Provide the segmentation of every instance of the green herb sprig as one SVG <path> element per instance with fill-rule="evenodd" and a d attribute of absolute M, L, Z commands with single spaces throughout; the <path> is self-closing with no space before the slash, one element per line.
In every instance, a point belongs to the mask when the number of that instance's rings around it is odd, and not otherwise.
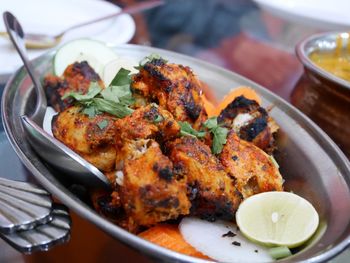
<path fill-rule="evenodd" d="M 226 143 L 227 139 L 228 129 L 219 125 L 217 121 L 217 117 L 212 117 L 208 119 L 203 123 L 203 126 L 209 130 L 209 132 L 213 134 L 212 153 L 214 154 L 218 154 L 222 152 L 223 147 Z M 192 126 L 187 122 L 178 122 L 181 128 L 180 133 L 181 136 L 189 136 L 193 137 L 202 138 L 206 135 L 206 131 L 198 131 L 192 128 Z"/>
<path fill-rule="evenodd" d="M 214 154 L 218 154 L 222 152 L 223 147 L 226 143 L 227 139 L 228 129 L 224 127 L 222 127 L 218 124 L 217 117 L 211 117 L 205 122 L 204 122 L 203 126 L 207 128 L 213 135 L 212 151 Z"/>
<path fill-rule="evenodd" d="M 105 112 L 120 118 L 130 115 L 133 111 L 133 110 L 127 106 L 133 105 L 134 101 L 130 88 L 131 80 L 130 71 L 123 68 L 121 68 L 113 79 L 110 85 L 106 88 L 102 89 L 97 82 L 91 82 L 87 93 L 83 94 L 78 92 L 70 92 L 63 95 L 62 98 L 63 99 L 70 97 L 74 98 L 78 104 L 82 106 L 83 108 L 82 112 L 92 118 L 98 114 Z"/>
<path fill-rule="evenodd" d="M 108 126 L 108 121 L 104 119 L 104 120 L 101 121 L 97 123 L 97 126 L 102 130 Z"/>
<path fill-rule="evenodd" d="M 192 128 L 192 126 L 187 122 L 180 122 L 179 120 L 178 124 L 179 124 L 181 129 L 180 131 L 180 135 L 183 136 L 188 136 L 200 138 L 204 137 L 206 134 L 206 132 L 204 131 L 198 131 Z"/>
<path fill-rule="evenodd" d="M 153 53 L 148 56 L 147 56 L 144 58 L 139 62 L 139 66 L 135 67 L 135 69 L 139 70 L 143 67 L 148 63 L 153 61 L 154 60 L 160 60 L 164 62 L 165 63 L 169 62 L 168 61 L 162 58 L 159 54 Z"/>

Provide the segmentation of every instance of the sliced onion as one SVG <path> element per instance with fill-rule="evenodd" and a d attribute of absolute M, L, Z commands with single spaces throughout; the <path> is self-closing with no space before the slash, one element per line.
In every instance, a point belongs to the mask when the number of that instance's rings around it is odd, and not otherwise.
<path fill-rule="evenodd" d="M 268 254 L 268 249 L 252 242 L 248 240 L 237 230 L 237 226 L 231 223 L 222 221 L 210 222 L 202 220 L 193 217 L 189 217 L 182 220 L 179 226 L 180 231 L 186 241 L 197 250 L 202 253 L 215 260 L 222 262 L 270 262 L 275 260 Z M 230 231 L 236 235 L 234 237 L 222 236 Z"/>

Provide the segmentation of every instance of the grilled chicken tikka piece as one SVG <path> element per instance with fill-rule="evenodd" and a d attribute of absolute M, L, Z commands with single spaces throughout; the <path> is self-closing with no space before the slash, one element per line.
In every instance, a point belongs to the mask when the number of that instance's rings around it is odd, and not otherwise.
<path fill-rule="evenodd" d="M 240 202 L 242 201 L 242 196 L 236 188 L 233 179 L 229 177 L 224 168 L 216 157 L 212 154 L 210 149 L 207 145 L 195 138 L 191 137 L 185 136 L 167 144 L 167 148 L 169 152 L 169 159 L 173 162 L 175 175 L 182 177 L 186 180 L 190 190 L 189 196 L 192 204 L 191 210 L 191 214 L 199 216 L 210 221 L 218 219 L 232 220 Z"/>
<path fill-rule="evenodd" d="M 275 147 L 275 143 L 273 135 L 278 129 L 277 125 L 271 117 L 269 117 L 268 112 L 263 108 L 254 100 L 247 99 L 243 96 L 239 96 L 232 101 L 220 114 L 218 117 L 218 122 L 226 127 L 235 131 L 241 139 L 251 142 L 268 153 L 272 153 Z"/>
<path fill-rule="evenodd" d="M 155 59 L 141 67 L 140 72 L 133 77 L 131 87 L 134 93 L 145 98 L 150 102 L 155 102 L 172 114 L 177 121 L 186 121 L 193 125 L 194 129 L 199 129 L 201 125 L 207 118 L 207 114 L 204 108 L 201 96 L 201 84 L 189 67 L 176 64 L 169 64 L 160 59 Z"/>
<path fill-rule="evenodd" d="M 171 219 L 175 219 L 179 216 L 188 214 L 191 205 L 186 192 L 187 188 L 186 181 L 180 180 L 174 175 L 172 162 L 161 151 L 160 146 L 156 141 L 163 143 L 178 136 L 180 129 L 179 125 L 174 119 L 172 114 L 155 104 L 149 104 L 149 105 L 136 109 L 132 114 L 122 119 L 116 119 L 115 124 L 116 133 L 115 137 L 117 153 L 116 164 L 116 172 L 114 177 L 109 173 L 108 178 L 116 188 L 111 199 L 120 198 L 126 217 L 121 219 L 117 223 L 132 232 L 137 232 L 140 227 L 149 226 Z"/>
<path fill-rule="evenodd" d="M 44 82 L 44 87 L 48 100 L 48 104 L 54 108 L 58 112 L 62 111 L 73 104 L 74 100 L 73 98 L 67 98 L 62 101 L 61 97 L 68 92 L 79 92 L 83 94 L 87 93 L 91 82 L 98 82 L 103 89 L 104 85 L 99 76 L 89 64 L 85 61 L 82 62 L 76 62 L 68 66 L 64 72 L 62 77 L 55 76 L 50 74 L 45 77 Z"/>
<path fill-rule="evenodd" d="M 115 140 L 115 125 L 114 127 L 115 118 L 107 113 L 96 115 L 95 117 L 91 118 L 84 114 L 80 106 L 71 106 L 54 117 L 52 121 L 52 129 L 54 137 L 56 138 L 98 168 L 105 172 L 110 171 L 114 169 L 116 157 Z"/>
<path fill-rule="evenodd" d="M 258 193 L 269 191 L 283 191 L 283 180 L 278 169 L 272 161 L 270 156 L 253 144 L 239 138 L 234 131 L 230 131 L 227 137 L 227 141 L 219 157 L 222 164 L 226 170 L 235 180 L 235 185 L 245 198 Z"/>
<path fill-rule="evenodd" d="M 136 109 L 132 114 L 121 119 L 117 119 L 115 123 L 116 129 L 116 135 L 119 140 L 123 140 L 127 139 L 131 140 L 138 139 L 145 139 L 156 138 L 157 140 L 164 141 L 174 138 L 179 134 L 180 130 L 180 126 L 174 119 L 171 113 L 156 104 L 153 103 L 146 106 Z"/>
<path fill-rule="evenodd" d="M 143 143 L 149 139 L 156 139 L 161 145 L 168 140 L 176 138 L 180 131 L 180 126 L 174 119 L 171 113 L 153 103 L 137 109 L 130 115 L 122 119 L 118 119 L 115 121 L 116 137 L 115 136 L 116 146 L 118 152 L 116 162 L 116 169 L 120 171 L 123 167 L 124 161 L 128 159 L 128 154 L 132 151 L 129 147 L 136 147 L 133 150 L 136 154 L 141 149 L 145 147 Z M 136 141 L 133 143 L 129 142 Z"/>
<path fill-rule="evenodd" d="M 117 198 L 119 198 L 126 214 L 127 222 L 126 226 L 129 231 L 136 233 L 140 226 L 151 226 L 170 219 L 176 219 L 181 215 L 185 215 L 189 214 L 191 204 L 186 194 L 187 186 L 185 180 L 179 178 L 174 174 L 172 162 L 162 152 L 158 143 L 153 140 L 143 140 L 145 144 L 136 154 L 135 149 L 140 145 L 129 145 L 139 143 L 139 141 L 133 141 L 126 143 L 124 155 L 126 158 L 122 172 L 122 178 L 119 186 Z"/>

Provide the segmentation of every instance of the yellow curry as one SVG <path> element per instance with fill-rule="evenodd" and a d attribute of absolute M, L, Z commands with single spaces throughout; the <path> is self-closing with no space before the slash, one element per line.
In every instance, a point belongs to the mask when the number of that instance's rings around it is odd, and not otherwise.
<path fill-rule="evenodd" d="M 343 46 L 343 40 L 340 36 L 337 38 L 336 49 L 331 52 L 324 52 L 316 51 L 311 53 L 309 57 L 316 65 L 340 78 L 345 80 L 350 81 L 350 45 L 348 44 L 346 50 Z"/>

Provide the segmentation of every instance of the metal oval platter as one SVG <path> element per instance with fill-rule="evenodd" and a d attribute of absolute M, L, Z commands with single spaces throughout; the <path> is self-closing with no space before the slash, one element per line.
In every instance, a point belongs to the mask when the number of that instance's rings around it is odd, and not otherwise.
<path fill-rule="evenodd" d="M 280 98 L 255 83 L 236 74 L 205 62 L 186 56 L 171 52 L 148 47 L 131 45 L 115 46 L 116 52 L 122 57 L 137 61 L 152 53 L 157 53 L 171 62 L 178 63 L 191 67 L 201 80 L 210 86 L 218 98 L 222 97 L 231 89 L 240 85 L 251 86 L 262 96 L 264 106 L 274 105 L 271 114 L 281 128 L 278 138 L 278 152 L 275 157 L 280 165 L 280 171 L 286 181 L 285 186 L 286 191 L 292 191 L 308 199 L 316 208 L 320 216 L 320 226 L 314 239 L 297 253 L 284 261 L 295 261 L 321 262 L 333 257 L 345 249 L 350 243 L 350 165 L 345 156 L 323 131 L 300 112 Z M 70 182 L 66 181 L 63 174 L 57 172 L 51 167 L 42 161 L 29 145 L 22 129 L 19 116 L 27 114 L 32 110 L 35 99 L 31 82 L 25 70 L 21 68 L 11 78 L 4 91 L 2 101 L 2 115 L 6 132 L 17 154 L 25 165 L 45 188 L 70 208 L 120 241 L 129 245 L 158 260 L 184 262 L 204 262 L 204 260 L 189 257 L 160 247 L 131 234 L 100 216 L 90 207 L 75 196 L 69 189 Z M 42 56 L 34 61 L 34 65 L 42 76 L 52 71 L 52 59 L 54 55 L 54 51 Z"/>

